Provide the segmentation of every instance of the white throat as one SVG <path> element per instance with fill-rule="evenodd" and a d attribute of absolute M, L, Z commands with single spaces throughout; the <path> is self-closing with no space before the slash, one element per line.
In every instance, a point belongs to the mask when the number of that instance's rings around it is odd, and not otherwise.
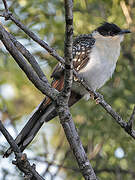
<path fill-rule="evenodd" d="M 120 43 L 123 39 L 123 35 L 105 37 L 101 35 L 97 32 L 93 32 L 93 34 L 92 34 L 96 41 L 95 40 L 95 44 L 91 51 L 90 55 L 90 59 L 88 63 L 85 68 L 84 68 L 79 72 L 83 77 L 91 88 L 94 90 L 98 89 L 104 85 L 107 80 L 111 77 L 115 69 L 116 65 L 116 63 L 120 54 Z"/>
<path fill-rule="evenodd" d="M 95 39 L 96 40 L 95 45 L 93 49 L 94 51 L 92 52 L 96 51 L 96 52 L 99 56 L 100 60 L 107 63 L 116 64 L 117 61 L 120 54 L 120 44 L 123 40 L 124 39 L 124 35 L 110 36 L 103 36 L 101 35 L 97 32 L 93 32 L 93 34 L 92 34 Z"/>

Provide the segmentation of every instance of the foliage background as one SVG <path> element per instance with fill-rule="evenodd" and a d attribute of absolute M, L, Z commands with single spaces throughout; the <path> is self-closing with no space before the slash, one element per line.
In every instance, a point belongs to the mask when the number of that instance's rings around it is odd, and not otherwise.
<path fill-rule="evenodd" d="M 134 34 L 135 30 L 135 0 L 129 0 L 74 0 L 74 36 L 85 33 L 89 33 L 95 29 L 101 22 L 106 21 L 115 23 L 122 28 L 129 28 L 133 33 L 126 36 L 122 45 L 122 49 L 115 73 L 112 78 L 99 92 L 104 95 L 105 100 L 127 121 L 132 111 L 135 100 L 135 77 L 135 61 L 134 57 L 135 49 L 135 38 Z M 131 180 L 135 179 L 134 165 L 135 161 L 134 151 L 135 145 L 134 140 L 126 134 L 104 110 L 92 100 L 87 102 L 83 99 L 71 108 L 72 115 L 82 140 L 84 146 L 99 179 L 104 180 Z M 44 96 L 28 81 L 26 77 L 5 49 L 1 43 L 0 45 L 0 116 L 8 129 L 10 130 L 11 134 L 15 137 L 18 132 L 24 125 L 33 109 L 38 105 Z M 37 165 L 37 170 L 48 180 L 72 179 L 77 180 L 83 179 L 77 170 L 77 166 L 67 143 L 62 129 L 57 118 L 43 127 L 36 138 L 26 151 L 28 155 Z M 64 37 L 64 29 L 65 25 L 64 18 L 64 5 L 62 0 L 16 0 L 8 2 L 11 11 L 31 30 L 41 38 L 48 42 L 49 45 L 56 49 L 59 54 L 63 57 Z M 33 53 L 50 81 L 50 75 L 57 61 L 46 52 L 28 37 L 10 21 L 6 21 L 0 17 L 0 23 L 3 23 L 8 30 Z M 7 148 L 7 144 L 0 134 L 1 138 L 0 148 L 1 152 L 1 163 L 0 168 L 1 172 L 0 179 L 7 180 L 12 178 L 17 179 L 22 179 L 22 175 L 16 172 L 12 166 L 11 161 L 13 157 L 12 155 L 8 161 L 2 159 L 2 153 Z M 0 2 L 0 10 L 3 10 L 2 0 Z M 48 166 L 48 162 L 53 161 L 53 165 Z M 55 166 L 54 163 L 61 165 L 63 167 Z M 7 166 L 4 165 L 6 162 Z"/>

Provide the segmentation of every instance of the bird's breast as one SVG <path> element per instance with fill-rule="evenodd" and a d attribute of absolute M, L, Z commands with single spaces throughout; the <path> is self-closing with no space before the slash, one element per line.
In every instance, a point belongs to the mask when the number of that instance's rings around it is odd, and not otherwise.
<path fill-rule="evenodd" d="M 116 43 L 111 44 L 107 42 L 99 42 L 101 43 L 96 43 L 91 52 L 89 55 L 90 60 L 89 61 L 85 68 L 84 68 L 79 72 L 86 81 L 90 87 L 94 90 L 98 89 L 104 85 L 107 80 L 111 77 L 115 69 L 116 65 L 120 52 L 120 43 L 114 44 Z"/>

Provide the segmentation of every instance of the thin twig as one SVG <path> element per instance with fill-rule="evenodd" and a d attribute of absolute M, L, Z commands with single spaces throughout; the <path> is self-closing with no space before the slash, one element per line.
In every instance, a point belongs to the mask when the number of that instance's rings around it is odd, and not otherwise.
<path fill-rule="evenodd" d="M 15 154 L 17 153 L 21 153 L 21 152 L 17 145 L 11 136 L 5 128 L 2 123 L 0 119 L 0 130 L 5 137 L 12 148 Z"/>
<path fill-rule="evenodd" d="M 2 0 L 6 11 L 8 11 L 8 7 L 7 2 L 6 0 Z"/>
<path fill-rule="evenodd" d="M 68 170 L 74 171 L 75 172 L 79 172 L 79 168 L 76 167 L 63 165 L 63 163 L 59 163 L 61 164 L 54 162 L 52 163 L 52 162 L 45 160 L 36 157 L 36 158 L 29 159 L 37 162 L 41 162 L 44 163 L 44 162 L 48 164 L 51 164 L 51 165 L 56 167 L 60 169 L 61 168 Z M 111 172 L 116 173 L 118 169 L 119 171 L 119 173 L 128 174 L 132 174 L 135 178 L 135 172 L 130 170 L 131 169 L 127 170 L 122 169 L 119 167 L 115 167 L 117 168 L 112 169 L 114 168 L 100 168 L 102 169 L 98 168 L 96 170 L 96 168 L 94 169 L 97 175 L 98 174 L 99 174 L 103 172 Z M 55 175 L 53 175 L 53 178 L 55 178 Z"/>
<path fill-rule="evenodd" d="M 55 151 L 55 153 L 53 155 L 51 162 L 49 163 L 48 164 L 43 174 L 43 178 L 49 170 L 50 167 L 56 159 L 56 157 L 61 148 L 64 141 L 63 140 L 62 138 L 61 140 Z"/>
<path fill-rule="evenodd" d="M 52 179 L 56 179 L 55 178 L 58 174 L 59 173 L 61 168 L 65 167 L 64 164 L 65 161 L 69 154 L 70 150 L 67 150 L 65 154 L 65 155 L 61 161 L 61 163 L 59 167 L 54 174 L 53 173 Z M 76 168 L 78 172 L 80 171 L 78 170 L 80 169 Z"/>
<path fill-rule="evenodd" d="M 132 112 L 132 113 L 129 120 L 127 124 L 130 130 L 134 129 L 133 128 L 133 123 L 135 115 L 135 105 Z"/>
<path fill-rule="evenodd" d="M 19 27 L 30 37 L 42 47 L 46 50 L 54 57 L 63 64 L 64 64 L 64 59 L 57 54 L 55 50 L 56 49 L 54 49 L 49 46 L 48 45 L 48 44 L 39 38 L 31 31 L 23 24 L 12 15 L 10 15 L 9 18 Z"/>
<path fill-rule="evenodd" d="M 128 25 L 130 25 L 132 22 L 132 20 L 128 9 L 126 5 L 125 1 L 121 0 L 123 1 L 120 1 L 120 5 L 122 9 L 123 13 L 124 14 Z"/>
<path fill-rule="evenodd" d="M 71 166 L 67 166 L 63 164 L 65 160 L 65 157 L 67 157 L 66 155 L 63 159 L 61 164 L 59 164 L 54 161 L 53 162 L 51 161 L 50 163 L 50 161 L 38 158 L 39 157 L 31 158 L 30 160 L 38 162 L 50 164 L 48 165 L 60 168 L 59 169 L 58 168 L 56 172 L 53 176 L 54 180 L 57 174 L 58 174 L 59 170 L 63 168 L 64 169 L 72 170 L 73 171 L 80 172 L 79 168 Z M 71 152 L 70 150 L 69 152 Z"/>

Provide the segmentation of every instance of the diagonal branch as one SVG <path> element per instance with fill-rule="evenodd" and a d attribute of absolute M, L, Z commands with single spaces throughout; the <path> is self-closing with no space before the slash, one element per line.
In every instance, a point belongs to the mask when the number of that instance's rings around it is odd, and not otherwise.
<path fill-rule="evenodd" d="M 8 11 L 8 7 L 7 2 L 6 0 L 3 0 L 3 3 L 6 11 Z"/>
<path fill-rule="evenodd" d="M 56 89 L 52 88 L 46 78 L 46 81 L 42 81 L 35 72 L 29 64 L 27 64 L 23 57 L 17 49 L 9 37 L 7 32 L 6 31 L 2 26 L 1 24 L 0 26 L 0 38 L 3 43 L 4 44 L 6 48 L 15 60 L 21 69 L 24 71 L 28 78 L 36 87 L 38 89 L 44 94 L 45 94 L 52 99 L 55 100 L 58 93 Z"/>
<path fill-rule="evenodd" d="M 38 37 L 23 24 L 11 14 L 11 12 L 9 13 L 3 13 L 3 15 L 6 19 L 10 19 L 11 20 L 21 29 L 32 39 L 36 42 L 42 47 L 46 50 L 54 57 L 59 61 L 62 63 L 64 63 L 64 59 L 56 53 L 55 49 L 54 49 L 49 46 L 48 45 L 45 41 L 42 40 Z"/>
<path fill-rule="evenodd" d="M 31 166 L 27 158 L 26 154 L 22 154 L 18 146 L 15 141 L 14 141 L 12 137 L 9 133 L 5 128 L 2 123 L 0 119 L 0 130 L 5 137 L 8 142 L 12 148 L 15 154 L 16 161 L 13 161 L 13 165 L 14 164 L 25 174 L 25 178 L 28 180 L 45 180 L 36 172 L 35 168 L 35 165 L 33 165 Z"/>
<path fill-rule="evenodd" d="M 14 44 L 18 50 L 28 61 L 31 65 L 32 67 L 35 71 L 41 80 L 45 81 L 46 82 L 48 81 L 42 70 L 37 62 L 35 58 L 22 44 L 18 41 L 16 39 L 13 35 L 7 32 L 9 36 L 9 37 Z"/>
<path fill-rule="evenodd" d="M 135 105 L 132 112 L 132 113 L 129 120 L 127 124 L 127 128 L 129 131 L 130 133 L 133 129 L 133 123 L 135 115 Z M 134 131 L 134 133 L 135 133 L 135 132 Z"/>

